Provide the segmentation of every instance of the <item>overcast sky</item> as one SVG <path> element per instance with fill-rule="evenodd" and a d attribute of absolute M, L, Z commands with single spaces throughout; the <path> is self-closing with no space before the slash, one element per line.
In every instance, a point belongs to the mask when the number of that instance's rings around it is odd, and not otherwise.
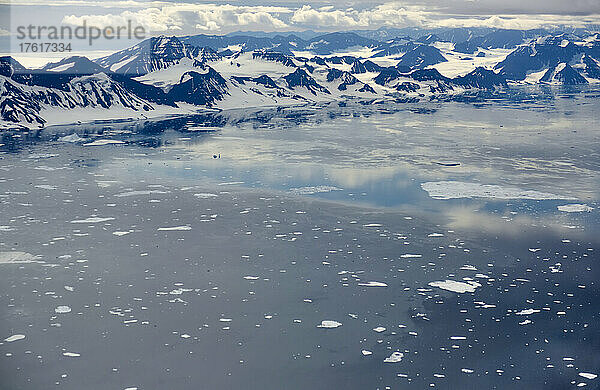
<path fill-rule="evenodd" d="M 12 0 L 10 8 L 14 25 L 28 20 L 33 23 L 64 23 L 77 25 L 86 20 L 88 24 L 104 26 L 122 24 L 129 20 L 144 26 L 154 34 L 225 33 L 239 30 L 274 31 L 296 31 L 307 30 L 326 31 L 352 29 L 375 29 L 383 26 L 400 27 L 415 26 L 428 28 L 435 27 L 483 26 L 505 28 L 529 28 L 563 26 L 581 27 L 600 23 L 600 0 L 412 0 L 397 2 L 390 2 L 370 0 L 358 1 L 339 1 L 334 3 L 318 0 L 300 3 L 294 0 L 226 2 L 110 0 L 100 2 L 77 0 L 34 1 Z M 9 0 L 0 0 L 1 4 Z"/>

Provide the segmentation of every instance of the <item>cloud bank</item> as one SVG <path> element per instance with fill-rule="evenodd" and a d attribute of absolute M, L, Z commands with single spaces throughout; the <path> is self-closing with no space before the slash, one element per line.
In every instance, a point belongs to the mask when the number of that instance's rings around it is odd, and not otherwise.
<path fill-rule="evenodd" d="M 83 21 L 100 26 L 121 24 L 125 21 L 131 20 L 155 33 L 191 33 L 196 32 L 223 33 L 240 30 L 273 31 L 287 31 L 307 29 L 326 31 L 349 29 L 372 29 L 382 27 L 485 27 L 528 29 L 546 27 L 586 27 L 600 24 L 600 0 L 572 0 L 568 2 L 552 0 L 537 1 L 505 0 L 442 0 L 438 1 L 416 0 L 410 2 L 356 3 L 354 8 L 327 5 L 323 6 L 318 3 L 295 5 L 285 0 L 275 5 L 245 5 L 206 3 L 199 4 L 182 2 L 140 2 L 131 0 L 106 3 L 95 8 L 92 2 L 80 7 L 81 12 L 64 16 L 62 22 L 79 26 Z M 61 0 L 60 5 L 68 4 L 70 0 Z M 80 4 L 80 0 L 73 0 L 73 6 Z"/>

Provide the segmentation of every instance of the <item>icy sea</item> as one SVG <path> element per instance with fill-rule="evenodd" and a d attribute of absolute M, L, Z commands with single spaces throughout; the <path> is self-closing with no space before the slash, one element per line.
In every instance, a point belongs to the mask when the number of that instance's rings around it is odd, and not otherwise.
<path fill-rule="evenodd" d="M 318 106 L 230 111 L 144 123 L 99 123 L 0 135 L 0 389 L 429 389 L 539 389 L 600 388 L 599 284 L 600 263 L 600 92 L 591 88 L 583 91 L 543 90 L 518 96 L 391 104 L 325 104 Z"/>

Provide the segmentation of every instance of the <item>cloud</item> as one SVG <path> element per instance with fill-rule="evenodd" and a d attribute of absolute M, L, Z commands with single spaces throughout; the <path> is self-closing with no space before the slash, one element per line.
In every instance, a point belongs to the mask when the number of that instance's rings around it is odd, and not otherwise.
<path fill-rule="evenodd" d="M 158 7 L 153 7 L 132 11 L 128 10 L 115 14 L 104 14 L 68 15 L 63 18 L 62 23 L 74 25 L 81 25 L 85 20 L 88 25 L 93 25 L 101 27 L 110 26 L 126 25 L 129 20 L 135 25 L 140 25 L 152 32 L 164 32 L 188 30 L 192 27 L 198 30 L 215 32 L 232 27 L 235 29 L 240 28 L 262 28 L 272 30 L 285 29 L 289 26 L 280 19 L 278 15 L 292 12 L 286 8 L 279 7 L 219 5 L 213 4 L 187 4 L 169 4 Z"/>
<path fill-rule="evenodd" d="M 78 26 L 84 22 L 98 26 L 122 25 L 130 19 L 134 24 L 144 26 L 149 31 L 159 33 L 178 32 L 183 34 L 198 32 L 222 33 L 240 30 L 285 31 L 307 29 L 326 31 L 349 29 L 375 29 L 383 26 L 394 27 L 487 27 L 524 29 L 561 26 L 582 27 L 600 23 L 600 0 L 572 0 L 568 3 L 556 0 L 501 0 L 411 0 L 404 2 L 373 3 L 369 0 L 354 3 L 356 8 L 350 8 L 316 3 L 297 5 L 288 0 L 283 0 L 280 6 L 180 3 L 159 1 L 143 2 L 132 0 L 112 0 L 94 9 L 89 2 L 81 8 L 91 11 L 65 16 L 62 22 Z M 83 0 L 54 0 L 62 6 L 72 2 L 76 7 Z M 104 8 L 107 4 L 113 4 L 111 9 Z"/>
<path fill-rule="evenodd" d="M 306 5 L 295 11 L 290 21 L 295 25 L 314 26 L 322 26 L 328 29 L 345 27 L 354 28 L 364 28 L 386 26 L 394 26 L 398 27 L 413 26 L 420 26 L 424 24 L 430 12 L 418 6 L 402 6 L 397 3 L 387 3 L 375 7 L 371 9 L 357 10 L 351 8 L 345 9 L 332 9 L 326 8 L 314 9 L 310 5 Z"/>

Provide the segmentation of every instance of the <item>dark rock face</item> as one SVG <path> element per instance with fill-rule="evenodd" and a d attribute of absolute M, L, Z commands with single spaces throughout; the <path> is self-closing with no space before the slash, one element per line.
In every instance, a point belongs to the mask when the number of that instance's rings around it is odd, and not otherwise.
<path fill-rule="evenodd" d="M 558 82 L 564 85 L 573 85 L 588 84 L 588 81 L 580 74 L 568 64 L 562 63 L 548 70 L 540 80 L 540 81 L 545 82 Z"/>
<path fill-rule="evenodd" d="M 420 45 L 403 55 L 397 65 L 398 68 L 420 69 L 443 62 L 447 62 L 447 60 L 438 49 L 432 46 Z"/>
<path fill-rule="evenodd" d="M 190 71 L 183 74 L 179 83 L 174 85 L 169 91 L 168 95 L 174 102 L 184 102 L 196 105 L 201 105 L 212 106 L 215 102 L 223 99 L 228 93 L 228 89 L 226 81 L 220 74 L 208 66 L 205 73 L 201 73 L 194 71 Z"/>
<path fill-rule="evenodd" d="M 293 60 L 293 57 L 278 52 L 264 51 L 253 51 L 253 59 L 262 59 L 266 61 L 270 61 L 277 62 L 289 67 L 297 67 Z"/>
<path fill-rule="evenodd" d="M 523 31 L 517 30 L 498 30 L 482 36 L 478 36 L 456 44 L 454 49 L 455 51 L 467 54 L 473 54 L 480 48 L 490 49 L 495 48 L 502 48 L 511 49 L 525 42 L 526 35 Z"/>
<path fill-rule="evenodd" d="M 318 92 L 330 94 L 329 90 L 317 83 L 313 77 L 309 75 L 303 69 L 299 68 L 294 72 L 284 76 L 284 80 L 285 80 L 289 88 L 293 89 L 297 87 L 304 87 L 315 96 Z"/>
<path fill-rule="evenodd" d="M 464 76 L 457 77 L 453 79 L 453 83 L 468 88 L 491 89 L 498 87 L 506 87 L 507 83 L 506 78 L 501 75 L 497 74 L 491 70 L 486 69 L 482 67 L 479 67 Z"/>
<path fill-rule="evenodd" d="M 552 68 L 556 66 L 560 63 L 569 63 L 576 55 L 585 53 L 585 48 L 564 40 L 560 37 L 550 37 L 539 43 L 533 43 L 529 45 L 518 48 L 507 56 L 505 60 L 497 64 L 494 68 L 508 79 L 515 80 L 524 80 L 528 72 L 535 71 L 539 71 L 548 68 Z"/>

